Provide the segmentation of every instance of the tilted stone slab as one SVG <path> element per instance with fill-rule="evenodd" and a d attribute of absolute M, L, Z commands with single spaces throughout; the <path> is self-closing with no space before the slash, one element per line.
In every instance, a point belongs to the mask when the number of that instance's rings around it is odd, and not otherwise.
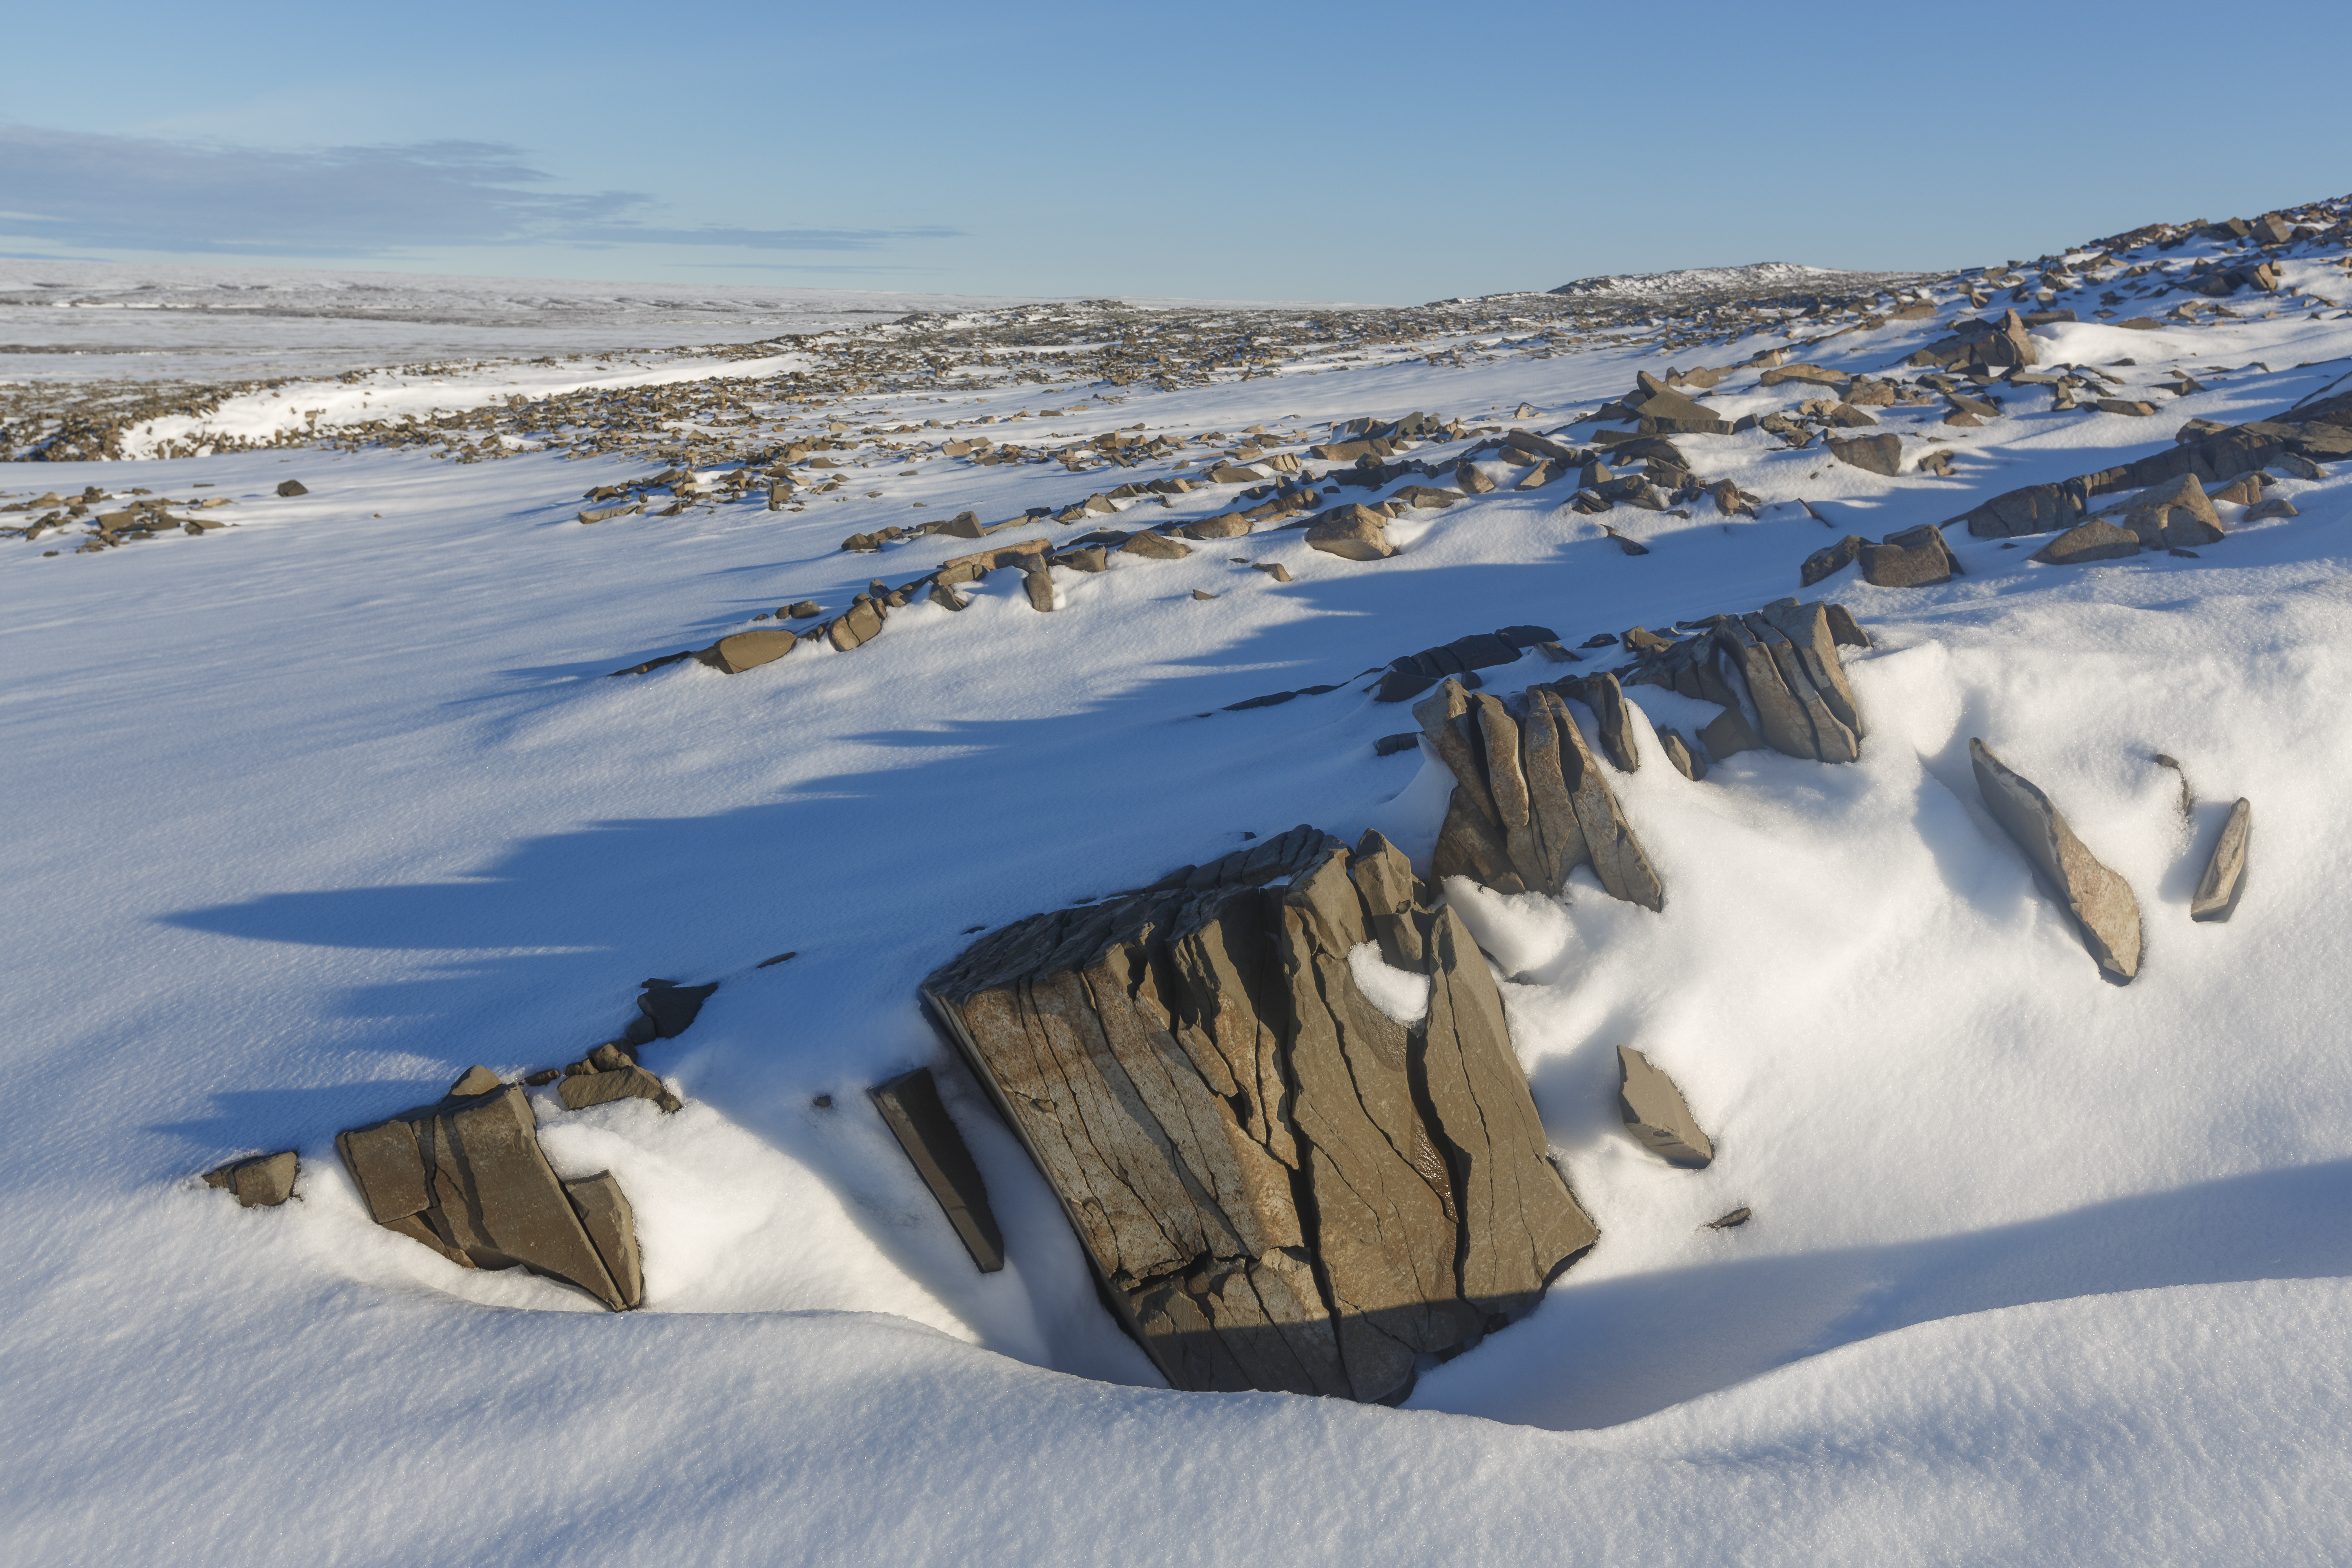
<path fill-rule="evenodd" d="M 935 1079 L 928 1068 L 919 1068 L 887 1080 L 868 1091 L 875 1106 L 982 1273 L 1000 1272 L 1004 1263 L 1003 1242 L 977 1164 L 939 1095 Z"/>
<path fill-rule="evenodd" d="M 2243 885 L 2251 833 L 2251 805 L 2246 798 L 2236 800 L 2193 895 L 2190 907 L 2191 918 L 2202 921 L 2227 921 L 2235 908 Z"/>
<path fill-rule="evenodd" d="M 1547 1281 L 1594 1239 L 1593 1226 L 1550 1163 L 1486 962 L 1450 911 L 1431 911 L 1405 858 L 1374 833 L 1356 850 L 1302 828 L 1273 857 L 1257 848 L 1183 873 L 1181 883 L 1018 922 L 992 934 L 924 983 L 924 994 L 1052 1185 L 1122 1319 L 1173 1385 L 1194 1389 L 1267 1388 L 1393 1403 L 1409 1393 L 1419 1357 L 1459 1350 L 1532 1307 Z M 1430 1012 L 1410 1027 L 1383 1016 L 1355 986 L 1349 952 L 1376 941 L 1386 962 L 1432 975 Z"/>
<path fill-rule="evenodd" d="M 2076 921 L 2085 945 L 2105 975 L 2116 984 L 2126 984 L 2136 976 L 2140 958 L 2141 920 L 2136 899 L 2126 880 L 2100 862 L 2076 837 L 2047 795 L 2001 763 L 1979 739 L 1971 738 L 1969 750 L 1980 794 L 1989 811 L 2026 854 L 2046 890 L 2064 903 Z"/>
<path fill-rule="evenodd" d="M 1676 1084 L 1638 1050 L 1620 1046 L 1618 1052 L 1621 1072 L 1620 1108 L 1622 1120 L 1639 1141 L 1674 1164 L 1702 1169 L 1715 1158 L 1711 1142 L 1698 1126 Z"/>

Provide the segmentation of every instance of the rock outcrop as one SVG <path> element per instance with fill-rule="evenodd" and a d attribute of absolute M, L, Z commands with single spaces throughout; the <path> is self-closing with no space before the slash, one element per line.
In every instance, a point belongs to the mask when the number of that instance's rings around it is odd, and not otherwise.
<path fill-rule="evenodd" d="M 2064 903 L 2079 926 L 2084 944 L 2106 978 L 2116 984 L 2127 984 L 2138 972 L 2142 921 L 2129 883 L 2097 859 L 2076 837 L 2053 803 L 2042 790 L 2006 766 L 1979 739 L 1971 738 L 1969 750 L 1979 790 L 1988 810 L 2025 853 L 2045 889 Z"/>
<path fill-rule="evenodd" d="M 1304 826 L 1130 896 L 1024 920 L 993 932 L 923 982 L 922 993 L 1057 1194 L 1118 1314 L 1173 1385 L 1187 1389 L 1270 1389 L 1394 1403 L 1411 1391 L 1418 1357 L 1455 1353 L 1533 1309 L 1549 1280 L 1589 1247 L 1598 1233 L 1548 1157 L 1543 1130 L 1510 1045 L 1496 983 L 1458 914 L 1431 905 L 1402 854 L 1373 833 L 1355 849 Z M 1427 1003 L 1412 1023 L 1392 1018 L 1358 987 L 1354 965 L 1372 959 L 1427 982 Z"/>
<path fill-rule="evenodd" d="M 1732 742 L 1748 734 L 1785 755 L 1832 763 L 1855 761 L 1867 729 L 1835 649 L 1840 641 L 1867 644 L 1843 607 L 1790 598 L 1741 616 L 1716 616 L 1697 623 L 1698 635 L 1652 651 L 1615 673 L 1622 685 L 1652 684 L 1724 707 L 1726 713 L 1701 731 L 1700 739 L 1717 762 L 1746 746 Z M 1750 726 L 1743 708 L 1752 708 L 1757 722 Z"/>

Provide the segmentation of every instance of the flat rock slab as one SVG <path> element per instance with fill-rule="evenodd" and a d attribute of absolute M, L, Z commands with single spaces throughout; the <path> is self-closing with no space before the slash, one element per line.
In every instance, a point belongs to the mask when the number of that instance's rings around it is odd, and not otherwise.
<path fill-rule="evenodd" d="M 2248 799 L 2239 798 L 2233 805 L 2191 900 L 2190 913 L 2193 920 L 2223 922 L 2234 912 L 2243 884 L 2251 836 L 2251 806 Z"/>
<path fill-rule="evenodd" d="M 2075 919 L 2086 946 L 2105 976 L 2116 984 L 2126 984 L 2137 975 L 2141 948 L 2141 920 L 2136 899 L 2126 880 L 2097 860 L 2074 835 L 2053 802 L 2042 790 L 2003 764 L 1979 739 L 1971 738 L 1969 750 L 1980 794 L 1989 811 L 2026 854 L 2044 888 L 2064 903 Z"/>
<path fill-rule="evenodd" d="M 875 1106 L 982 1273 L 999 1272 L 1004 1266 L 1003 1241 L 975 1160 L 940 1099 L 930 1069 L 923 1067 L 890 1079 L 869 1091 Z"/>
<path fill-rule="evenodd" d="M 1628 1047 L 1618 1047 L 1621 1074 L 1620 1106 L 1622 1119 L 1640 1142 L 1672 1163 L 1690 1168 L 1704 1168 L 1715 1158 L 1711 1142 L 1699 1128 L 1677 1086 L 1640 1051 Z"/>
<path fill-rule="evenodd" d="M 993 932 L 924 983 L 923 994 L 1056 1193 L 1118 1314 L 1176 1388 L 1265 1389 L 1394 1403 L 1411 1391 L 1419 1357 L 1456 1352 L 1532 1309 L 1549 1281 L 1598 1237 L 1551 1162 L 1486 961 L 1452 910 L 1433 910 L 1404 856 L 1374 833 L 1355 849 L 1304 826 L 1116 900 L 1030 918 Z M 1427 979 L 1426 1011 L 1410 1025 L 1384 1015 L 1355 985 L 1351 958 L 1369 942 L 1389 965 Z"/>
<path fill-rule="evenodd" d="M 289 1151 L 228 1163 L 205 1174 L 206 1186 L 231 1191 L 241 1206 L 276 1206 L 284 1204 L 292 1194 L 299 1163 L 296 1152 Z"/>
<path fill-rule="evenodd" d="M 2127 558 L 2138 554 L 2143 546 L 2141 538 L 2131 530 L 2103 520 L 2094 520 L 2067 530 L 2029 558 L 2034 562 L 2049 564 L 2085 564 L 2100 561 Z"/>

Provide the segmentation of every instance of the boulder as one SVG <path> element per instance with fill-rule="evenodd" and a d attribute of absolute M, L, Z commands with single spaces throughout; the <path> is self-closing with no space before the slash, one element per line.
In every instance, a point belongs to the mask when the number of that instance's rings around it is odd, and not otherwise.
<path fill-rule="evenodd" d="M 337 1148 L 375 1222 L 429 1246 L 462 1267 L 496 1269 L 520 1266 L 576 1286 L 616 1311 L 634 1304 L 620 1288 L 536 1142 L 534 1115 L 521 1087 L 509 1085 L 485 1096 L 449 1100 L 337 1135 Z"/>
<path fill-rule="evenodd" d="M 698 986 L 679 986 L 665 980 L 648 980 L 635 1001 L 641 1016 L 652 1026 L 651 1038 L 669 1039 L 682 1033 L 695 1021 L 704 1002 L 718 989 L 718 982 Z"/>
<path fill-rule="evenodd" d="M 2191 919 L 2202 921 L 2225 921 L 2233 913 L 2242 889 L 2251 830 L 2251 805 L 2246 798 L 2235 801 L 2193 895 L 2190 907 Z"/>
<path fill-rule="evenodd" d="M 2025 853 L 2044 889 L 2065 904 L 2077 923 L 2084 943 L 2105 976 L 2115 984 L 2127 984 L 2137 973 L 2141 942 L 2141 921 L 2136 900 L 2127 881 L 2097 860 L 2074 835 L 2055 805 L 2042 790 L 2004 765 L 1979 739 L 1971 738 L 1969 750 L 1980 794 L 1992 816 Z"/>
<path fill-rule="evenodd" d="M 1736 704 L 1726 709 L 1698 731 L 1698 739 L 1710 758 L 1719 763 L 1743 752 L 1766 749 L 1766 743 L 1748 721 L 1742 710 Z"/>
<path fill-rule="evenodd" d="M 1420 1357 L 1454 1354 L 1532 1310 L 1549 1280 L 1591 1246 L 1598 1233 L 1552 1164 L 1487 964 L 1453 910 L 1431 909 L 1404 857 L 1374 833 L 1354 850 L 1308 827 L 1192 870 L 1180 885 L 1032 918 L 995 931 L 923 983 L 922 994 L 1059 1198 L 1112 1307 L 1174 1387 L 1191 1390 L 1269 1389 L 1395 1404 L 1411 1392 Z M 1351 955 L 1370 942 L 1383 963 L 1426 980 L 1426 1006 L 1411 1024 L 1393 1020 L 1358 988 Z"/>
<path fill-rule="evenodd" d="M 568 1071 L 557 1083 L 558 1096 L 566 1109 L 576 1111 L 593 1106 L 634 1098 L 654 1100 L 665 1114 L 679 1110 L 682 1103 L 657 1077 L 633 1063 L 624 1062 L 613 1067 Z"/>
<path fill-rule="evenodd" d="M 1677 1087 L 1640 1051 L 1622 1046 L 1617 1049 L 1621 1072 L 1620 1108 L 1623 1121 L 1644 1145 L 1675 1165 L 1696 1169 L 1706 1166 L 1714 1159 L 1711 1142 L 1698 1126 Z"/>
<path fill-rule="evenodd" d="M 1004 1265 L 1003 1242 L 977 1164 L 940 1097 L 929 1068 L 919 1068 L 876 1086 L 868 1095 L 981 1273 L 1000 1272 Z"/>
<path fill-rule="evenodd" d="M 291 1196 L 299 1170 L 299 1158 L 294 1151 L 284 1152 L 231 1162 L 206 1173 L 204 1179 L 208 1187 L 229 1190 L 241 1206 L 278 1206 Z"/>
<path fill-rule="evenodd" d="M 800 640 L 797 633 L 782 629 L 759 629 L 732 635 L 719 641 L 704 656 L 703 662 L 727 674 L 738 673 L 774 661 L 791 653 Z"/>
<path fill-rule="evenodd" d="M 823 605 L 814 600 L 803 600 L 792 603 L 782 613 L 788 618 L 797 620 L 813 618 L 822 616 L 824 612 Z"/>
<path fill-rule="evenodd" d="M 2029 558 L 2035 562 L 2052 564 L 2084 564 L 2097 561 L 2124 558 L 2137 554 L 2142 547 L 2140 536 L 2129 530 L 2096 518 L 2067 531 Z"/>
<path fill-rule="evenodd" d="M 309 493 L 307 488 L 298 480 L 289 479 L 276 486 L 276 494 L 281 497 L 296 497 Z"/>
<path fill-rule="evenodd" d="M 1141 530 L 1131 535 L 1117 548 L 1118 553 L 1151 559 L 1171 560 L 1185 558 L 1192 553 L 1190 547 L 1182 542 L 1150 530 Z"/>
<path fill-rule="evenodd" d="M 1863 546 L 1859 553 L 1865 580 L 1876 585 L 1902 587 L 1929 585 L 1948 580 L 1958 568 L 1937 525 L 1929 524 L 1888 536 L 1883 543 Z"/>
<path fill-rule="evenodd" d="M 2104 515 L 2120 515 L 2123 526 L 2137 536 L 2144 548 L 2190 548 L 2220 542 L 2225 535 L 2218 514 L 2195 473 L 2188 473 L 2140 492 Z"/>
<path fill-rule="evenodd" d="M 1900 436 L 1890 432 L 1877 436 L 1843 440 L 1832 438 L 1827 442 L 1832 458 L 1837 461 L 1884 476 L 1895 476 L 1901 471 L 1902 447 Z"/>
<path fill-rule="evenodd" d="M 1468 495 L 1488 494 L 1497 488 L 1496 482 L 1481 472 L 1474 462 L 1466 458 L 1458 463 L 1454 472 L 1454 484 Z"/>
<path fill-rule="evenodd" d="M 1312 547 L 1344 558 L 1361 561 L 1380 560 L 1396 553 L 1385 537 L 1385 517 L 1360 504 L 1352 503 L 1333 508 L 1320 513 L 1306 531 L 1306 542 Z"/>
<path fill-rule="evenodd" d="M 1963 516 L 1969 533 L 1975 537 L 2001 538 L 2052 531 L 2074 526 L 2088 510 L 2088 487 L 2080 479 L 2028 486 L 1995 496 Z"/>
<path fill-rule="evenodd" d="M 856 595 L 849 611 L 833 621 L 827 629 L 829 639 L 837 650 L 845 652 L 859 647 L 877 637 L 883 626 L 882 614 L 866 595 Z"/>
<path fill-rule="evenodd" d="M 1835 542 L 1810 554 L 1801 566 L 1801 586 L 1810 587 L 1826 579 L 1856 560 L 1867 542 L 1861 535 L 1849 534 Z"/>
<path fill-rule="evenodd" d="M 447 1093 L 450 1098 L 467 1098 L 489 1093 L 500 1087 L 500 1080 L 496 1073 L 485 1066 L 472 1066 L 454 1082 Z"/>
<path fill-rule="evenodd" d="M 1248 518 L 1238 512 L 1231 512 L 1185 524 L 1179 531 L 1188 539 L 1202 541 L 1236 537 L 1249 533 L 1254 525 Z"/>

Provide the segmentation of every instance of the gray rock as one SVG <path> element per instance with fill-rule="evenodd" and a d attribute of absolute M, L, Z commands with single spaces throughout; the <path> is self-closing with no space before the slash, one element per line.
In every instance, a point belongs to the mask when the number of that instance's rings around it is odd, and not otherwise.
<path fill-rule="evenodd" d="M 1863 545 L 1859 552 L 1864 579 L 1876 585 L 1900 587 L 1930 585 L 1947 581 L 1958 571 L 1958 563 L 1936 526 L 1930 523 L 1890 536 L 1882 543 Z"/>
<path fill-rule="evenodd" d="M 1899 435 L 1891 433 L 1846 440 L 1832 439 L 1827 443 L 1834 460 L 1879 475 L 1895 476 L 1901 472 L 1902 446 Z"/>
<path fill-rule="evenodd" d="M 2242 887 L 2251 833 L 2251 808 L 2249 800 L 2241 798 L 2233 805 L 2191 900 L 2191 919 L 2203 921 L 2225 921 L 2234 912 Z"/>
<path fill-rule="evenodd" d="M 1840 571 L 1858 558 L 1867 542 L 1861 535 L 1849 534 L 1835 542 L 1813 552 L 1805 559 L 1801 567 L 1801 586 L 1811 587 Z"/>
<path fill-rule="evenodd" d="M 2273 496 L 2257 502 L 2247 510 L 2242 521 L 2251 522 L 2277 518 L 2292 518 L 2299 515 L 2298 509 L 2284 496 Z"/>
<path fill-rule="evenodd" d="M 2138 537 L 2144 548 L 2192 548 L 2219 542 L 2225 536 L 2218 514 L 2195 473 L 2186 473 L 2138 493 L 2108 510 L 2107 515 L 2119 515 L 2123 525 Z"/>
<path fill-rule="evenodd" d="M 1705 778 L 1708 767 L 1704 756 L 1692 752 L 1678 730 L 1669 727 L 1656 731 L 1661 748 L 1672 765 L 1686 778 L 1696 782 Z"/>
<path fill-rule="evenodd" d="M 1383 757 L 1418 750 L 1421 736 L 1419 731 L 1407 731 L 1378 738 L 1374 743 L 1375 755 Z"/>
<path fill-rule="evenodd" d="M 520 1266 L 575 1285 L 616 1311 L 627 1305 L 536 1141 L 534 1116 L 521 1087 L 509 1086 L 474 1100 L 451 1100 L 337 1136 L 338 1150 L 376 1222 L 428 1246 L 462 1267 L 496 1269 Z"/>
<path fill-rule="evenodd" d="M 2029 486 L 1993 497 L 1963 516 L 1969 533 L 1975 537 L 2003 538 L 2058 531 L 2076 524 L 2087 511 L 2088 488 L 2081 479 Z"/>
<path fill-rule="evenodd" d="M 718 983 L 697 986 L 678 986 L 662 979 L 646 981 L 636 1002 L 641 1016 L 653 1026 L 653 1037 L 663 1039 L 674 1038 L 692 1025 L 706 999 L 718 989 Z"/>
<path fill-rule="evenodd" d="M 1618 771 L 1630 773 L 1639 769 L 1639 754 L 1632 742 L 1630 711 L 1616 677 L 1604 671 L 1589 677 L 1559 682 L 1560 689 L 1572 692 L 1596 715 L 1602 752 Z"/>
<path fill-rule="evenodd" d="M 624 1310 L 638 1307 L 643 1301 L 643 1273 L 632 1208 L 615 1178 L 608 1172 L 563 1183 L 565 1194 L 612 1279 Z"/>
<path fill-rule="evenodd" d="M 2137 974 L 2141 942 L 2141 921 L 2129 883 L 2098 861 L 2074 834 L 2054 805 L 2042 790 L 2006 766 L 1979 739 L 1970 738 L 1969 752 L 1979 792 L 1989 811 L 2026 854 L 2045 890 L 2064 903 L 2076 921 L 2085 944 L 2106 979 L 2125 984 Z"/>
<path fill-rule="evenodd" d="M 1253 569 L 1266 574 L 1278 583 L 1287 583 L 1294 579 L 1284 564 L 1278 562 L 1269 563 L 1253 563 Z"/>
<path fill-rule="evenodd" d="M 940 1097 L 929 1068 L 919 1068 L 878 1085 L 869 1092 L 875 1106 L 982 1273 L 994 1273 L 1004 1268 L 1003 1242 L 977 1164 Z"/>
<path fill-rule="evenodd" d="M 1738 705 L 1728 707 L 1698 731 L 1698 739 L 1709 757 L 1718 763 L 1745 751 L 1768 749 Z"/>
<path fill-rule="evenodd" d="M 1454 483 L 1468 495 L 1480 495 L 1492 492 L 1497 488 L 1495 481 L 1482 473 L 1474 462 L 1465 459 L 1458 464 L 1454 473 Z"/>
<path fill-rule="evenodd" d="M 2066 531 L 2029 559 L 2049 564 L 2083 564 L 2097 561 L 2125 558 L 2137 554 L 2142 547 L 2140 537 L 2131 531 L 2103 520 L 2093 520 Z"/>
<path fill-rule="evenodd" d="M 1711 1142 L 1698 1126 L 1677 1087 L 1640 1051 L 1621 1045 L 1618 1053 L 1621 1073 L 1620 1109 L 1623 1121 L 1644 1145 L 1672 1163 L 1688 1168 L 1704 1168 L 1715 1157 Z"/>
<path fill-rule="evenodd" d="M 823 606 L 816 601 L 806 599 L 791 604 L 784 612 L 787 618 L 797 620 L 812 618 L 822 616 L 824 612 Z"/>
<path fill-rule="evenodd" d="M 500 1080 L 495 1072 L 486 1067 L 477 1065 L 470 1068 L 453 1083 L 447 1093 L 449 1098 L 469 1098 L 492 1092 L 500 1087 Z"/>
<path fill-rule="evenodd" d="M 1024 571 L 1024 586 L 1026 597 L 1032 608 L 1041 612 L 1052 612 L 1055 607 L 1055 595 L 1049 569 L 1042 558 L 1031 557 Z"/>
<path fill-rule="evenodd" d="M 1150 530 L 1142 530 L 1129 536 L 1118 549 L 1118 553 L 1151 559 L 1171 560 L 1185 558 L 1192 553 L 1191 547 L 1182 542 Z"/>
<path fill-rule="evenodd" d="M 307 488 L 298 480 L 289 479 L 276 486 L 276 493 L 281 497 L 296 497 L 309 493 Z"/>
<path fill-rule="evenodd" d="M 231 1191 L 241 1206 L 278 1206 L 291 1195 L 299 1167 L 295 1151 L 285 1152 L 228 1163 L 205 1173 L 206 1186 Z"/>

